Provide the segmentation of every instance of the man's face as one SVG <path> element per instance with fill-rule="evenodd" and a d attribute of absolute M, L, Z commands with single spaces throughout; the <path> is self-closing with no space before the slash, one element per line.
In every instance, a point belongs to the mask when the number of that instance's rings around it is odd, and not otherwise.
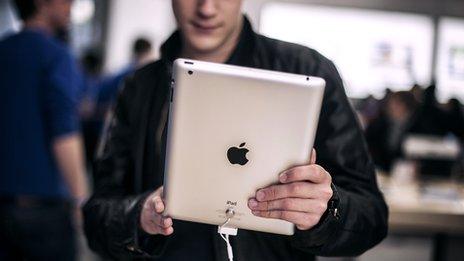
<path fill-rule="evenodd" d="M 46 14 L 50 23 L 55 30 L 62 30 L 67 28 L 69 24 L 70 20 L 70 15 L 72 0 L 48 0 L 43 2 L 43 7 Z"/>
<path fill-rule="evenodd" d="M 228 40 L 239 28 L 241 24 L 241 8 L 242 0 L 172 0 L 173 11 L 179 28 L 186 44 L 191 48 L 198 52 L 205 53 L 216 50 Z"/>

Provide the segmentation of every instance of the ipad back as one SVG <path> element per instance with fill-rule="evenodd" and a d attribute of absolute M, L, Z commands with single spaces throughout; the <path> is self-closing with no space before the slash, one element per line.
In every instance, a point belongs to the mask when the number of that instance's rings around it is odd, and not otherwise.
<path fill-rule="evenodd" d="M 227 226 L 231 227 L 289 235 L 293 234 L 293 224 L 287 221 L 257 217 L 253 215 L 247 205 L 248 198 L 254 197 L 256 190 L 278 182 L 278 174 L 291 167 L 308 163 L 315 136 L 325 83 L 323 79 L 314 77 L 197 61 L 179 59 L 174 62 L 172 97 L 169 120 L 165 180 L 166 213 L 176 219 L 219 225 L 225 221 L 225 211 L 229 208 L 233 208 L 236 214 Z"/>

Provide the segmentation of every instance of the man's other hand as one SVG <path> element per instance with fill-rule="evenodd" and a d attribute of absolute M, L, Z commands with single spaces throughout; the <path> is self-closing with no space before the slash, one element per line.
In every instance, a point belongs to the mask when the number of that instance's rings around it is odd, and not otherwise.
<path fill-rule="evenodd" d="M 143 230 L 147 233 L 153 235 L 161 234 L 162 235 L 169 235 L 173 233 L 173 223 L 172 218 L 161 215 L 165 209 L 165 205 L 163 199 L 163 187 L 161 186 L 146 199 L 143 206 L 140 218 L 140 223 Z"/>
<path fill-rule="evenodd" d="M 315 226 L 320 220 L 327 209 L 328 202 L 332 196 L 333 192 L 331 188 L 331 175 L 323 168 L 316 164 L 316 151 L 312 149 L 310 164 L 292 168 L 280 174 L 279 178 L 280 184 L 272 185 L 258 190 L 253 198 L 249 199 L 248 205 L 254 215 L 261 217 L 280 219 L 288 221 L 295 224 L 298 229 L 303 230 L 308 230 Z"/>

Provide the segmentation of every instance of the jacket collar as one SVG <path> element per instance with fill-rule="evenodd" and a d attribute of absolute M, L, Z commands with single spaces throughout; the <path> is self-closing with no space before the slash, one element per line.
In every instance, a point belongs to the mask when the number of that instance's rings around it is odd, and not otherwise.
<path fill-rule="evenodd" d="M 252 65 L 252 56 L 255 43 L 255 33 L 247 17 L 244 15 L 242 31 L 241 31 L 239 40 L 237 45 L 231 55 L 227 60 L 226 63 L 235 65 L 250 66 Z M 182 44 L 181 36 L 179 30 L 177 30 L 161 45 L 161 59 L 167 62 L 172 63 L 175 59 L 179 58 Z"/>

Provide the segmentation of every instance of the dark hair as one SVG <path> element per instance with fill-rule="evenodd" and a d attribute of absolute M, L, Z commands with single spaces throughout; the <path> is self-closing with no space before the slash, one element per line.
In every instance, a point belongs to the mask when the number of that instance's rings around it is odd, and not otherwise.
<path fill-rule="evenodd" d="M 103 56 L 102 58 L 102 53 L 100 49 L 95 47 L 91 47 L 84 52 L 82 57 L 81 60 L 82 66 L 85 72 L 92 75 L 96 75 L 100 74 L 102 66 Z"/>
<path fill-rule="evenodd" d="M 134 55 L 136 56 L 140 56 L 146 53 L 151 50 L 152 46 L 150 42 L 150 41 L 145 38 L 137 38 L 133 44 L 133 48 L 132 50 Z"/>
<path fill-rule="evenodd" d="M 16 8 L 17 12 L 19 16 L 23 21 L 28 19 L 35 15 L 37 11 L 37 7 L 35 1 L 33 0 L 14 0 L 14 4 Z"/>

